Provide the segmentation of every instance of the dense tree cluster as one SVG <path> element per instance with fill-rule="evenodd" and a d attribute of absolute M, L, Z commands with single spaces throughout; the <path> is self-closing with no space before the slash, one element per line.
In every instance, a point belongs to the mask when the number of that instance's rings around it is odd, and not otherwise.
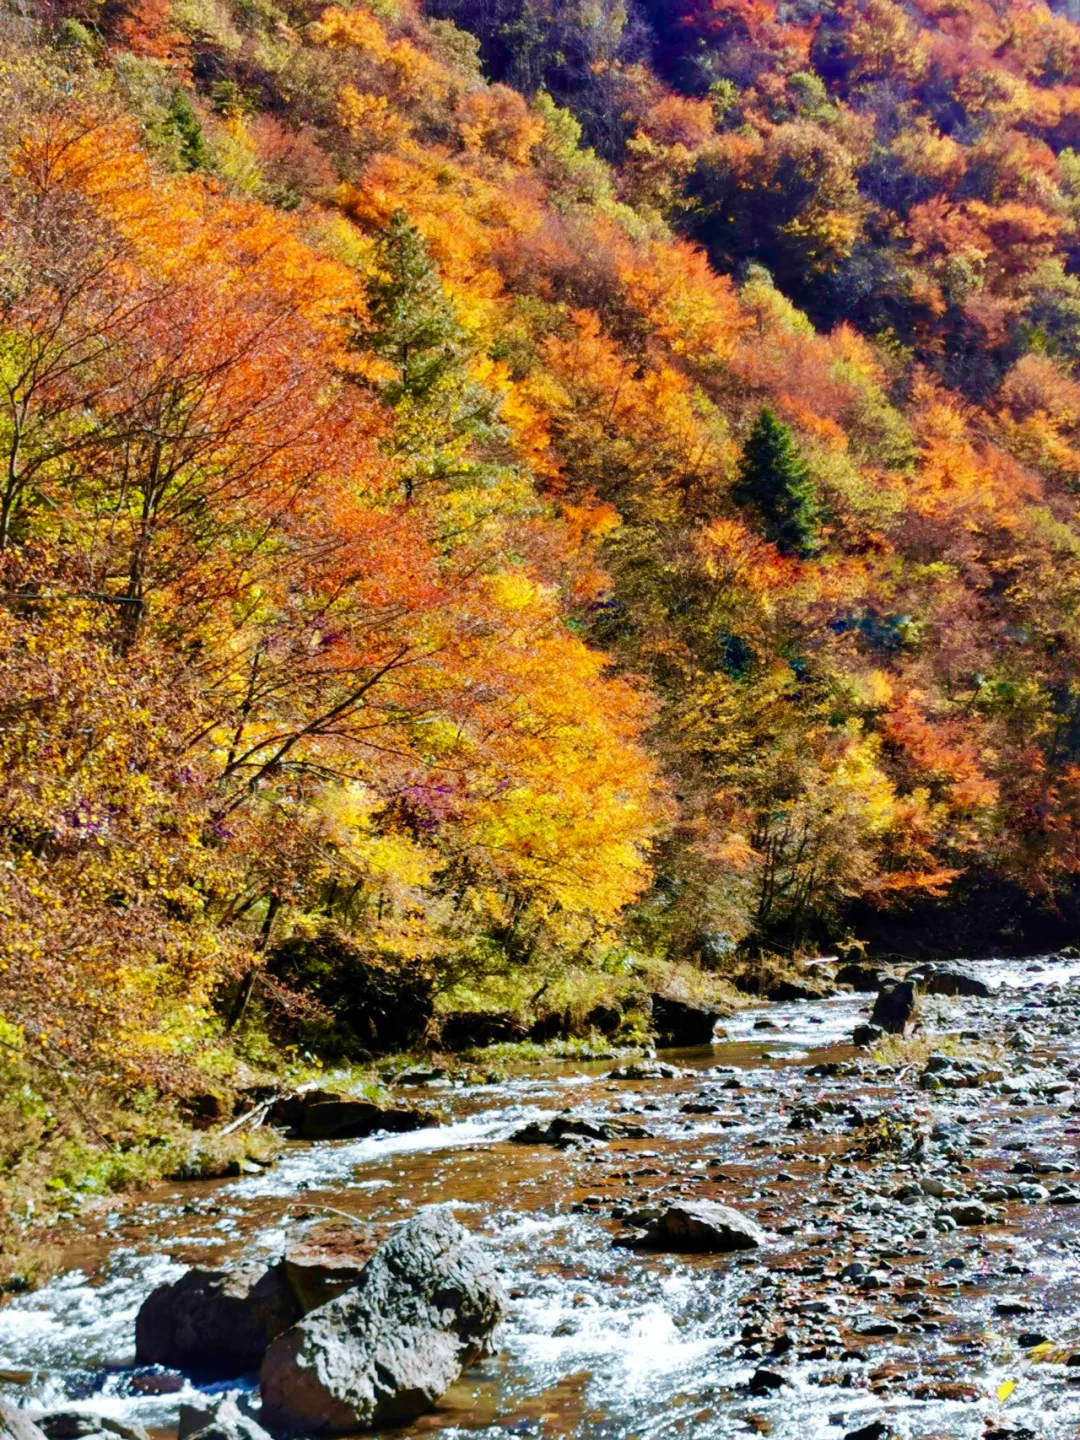
<path fill-rule="evenodd" d="M 29 1044 L 105 1075 L 180 1085 L 202 1042 L 241 1017 L 253 991 L 287 1010 L 308 935 L 324 991 L 333 955 L 444 988 L 518 967 L 630 963 L 639 955 L 703 958 L 883 931 L 989 894 L 1011 897 L 1007 917 L 1072 919 L 1080 869 L 1080 376 L 1080 282 L 1071 273 L 1080 188 L 1080 28 L 1027 0 L 996 7 L 843 0 L 824 8 L 717 0 L 682 14 L 565 6 L 417 11 L 405 0 L 346 9 L 281 0 L 68 0 L 3 22 L 0 118 L 0 1016 Z"/>

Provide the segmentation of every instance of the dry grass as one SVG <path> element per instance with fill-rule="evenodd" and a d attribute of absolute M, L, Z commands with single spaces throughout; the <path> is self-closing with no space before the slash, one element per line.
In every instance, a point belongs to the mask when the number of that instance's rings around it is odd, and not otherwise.
<path fill-rule="evenodd" d="M 963 1040 L 958 1035 L 924 1034 L 920 1032 L 909 1036 L 886 1035 L 873 1048 L 872 1057 L 878 1064 L 892 1066 L 924 1066 L 933 1054 L 944 1054 L 955 1060 L 975 1059 L 988 1062 L 997 1062 L 1000 1058 L 1000 1047 L 996 1042 Z"/>

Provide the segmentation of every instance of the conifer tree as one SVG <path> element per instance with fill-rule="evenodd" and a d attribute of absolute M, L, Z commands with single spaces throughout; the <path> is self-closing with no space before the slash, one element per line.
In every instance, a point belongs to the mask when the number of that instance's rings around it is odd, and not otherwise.
<path fill-rule="evenodd" d="M 396 211 L 376 241 L 376 271 L 367 283 L 368 321 L 362 337 L 365 346 L 393 365 L 397 375 L 382 388 L 387 403 L 396 405 L 406 398 L 419 399 L 431 393 L 445 377 L 461 364 L 465 347 L 463 331 L 446 297 L 422 236 L 401 210 Z"/>
<path fill-rule="evenodd" d="M 817 550 L 816 536 L 819 520 L 813 479 L 808 467 L 793 441 L 789 428 L 779 421 L 771 410 L 766 407 L 761 410 L 744 447 L 737 484 L 733 493 L 737 503 L 754 507 L 763 522 L 766 535 L 782 553 L 808 557 Z"/>
<path fill-rule="evenodd" d="M 376 240 L 375 271 L 367 283 L 367 317 L 356 330 L 357 345 L 376 354 L 392 367 L 393 375 L 378 386 L 381 399 L 396 413 L 389 449 L 399 462 L 406 496 L 411 497 L 417 485 L 435 480 L 476 479 L 482 470 L 476 447 L 499 438 L 498 397 L 469 376 L 470 341 L 447 296 L 422 236 L 400 209 L 393 215 Z"/>
<path fill-rule="evenodd" d="M 206 168 L 209 157 L 198 116 L 186 91 L 178 86 L 173 91 L 168 110 L 168 123 L 174 135 L 179 163 L 183 169 L 193 171 Z"/>

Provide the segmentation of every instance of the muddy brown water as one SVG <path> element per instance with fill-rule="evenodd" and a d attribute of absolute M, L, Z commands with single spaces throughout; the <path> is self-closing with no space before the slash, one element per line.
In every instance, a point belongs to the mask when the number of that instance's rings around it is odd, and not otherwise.
<path fill-rule="evenodd" d="M 441 1437 L 572 1436 L 587 1440 L 768 1434 L 786 1440 L 843 1437 L 878 1419 L 903 1440 L 1029 1433 L 1050 1440 L 1080 1435 L 1080 1203 L 1056 1203 L 1080 1177 L 1076 1144 L 1080 1131 L 1080 963 L 1046 960 L 984 964 L 995 993 L 989 1000 L 934 1001 L 927 1008 L 929 1029 L 994 1038 L 1004 1081 L 936 1093 L 919 1088 L 920 1064 L 897 1073 L 846 1044 L 867 997 L 757 1008 L 726 1024 L 728 1037 L 707 1050 L 661 1054 L 690 1073 L 676 1080 L 610 1080 L 611 1061 L 533 1066 L 494 1086 L 422 1086 L 401 1093 L 445 1106 L 452 1123 L 412 1135 L 290 1146 L 274 1169 L 239 1180 L 182 1184 L 89 1217 L 56 1281 L 0 1309 L 0 1364 L 6 1393 L 32 1407 L 87 1409 L 170 1434 L 180 1402 L 199 1390 L 254 1386 L 254 1376 L 211 1387 L 134 1368 L 134 1315 L 149 1290 L 193 1264 L 216 1264 L 253 1247 L 274 1256 L 291 1227 L 330 1208 L 367 1221 L 398 1221 L 428 1204 L 445 1203 L 498 1254 L 512 1298 L 499 1355 L 468 1372 L 432 1413 L 396 1435 Z M 715 1199 L 752 1213 L 770 1236 L 766 1250 L 733 1256 L 656 1255 L 618 1245 L 628 1212 L 683 1197 Z M 511 1143 L 516 1128 L 567 1108 L 579 1116 L 632 1118 L 650 1137 L 570 1150 Z M 990 1224 L 946 1229 L 949 1206 L 1020 1183 L 1050 1194 L 990 1198 Z M 955 1191 L 953 1198 L 909 1193 L 924 1181 Z M 806 1102 L 829 1102 L 801 1129 Z"/>

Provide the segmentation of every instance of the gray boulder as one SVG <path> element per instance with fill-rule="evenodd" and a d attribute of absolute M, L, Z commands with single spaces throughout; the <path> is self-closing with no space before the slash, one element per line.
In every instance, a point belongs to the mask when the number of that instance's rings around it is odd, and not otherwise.
<path fill-rule="evenodd" d="M 220 1396 L 208 1397 L 200 1404 L 182 1404 L 179 1413 L 177 1440 L 242 1440 L 270 1440 L 268 1433 L 258 1422 L 254 1415 L 250 1397 L 242 1392 L 235 1391 Z"/>
<path fill-rule="evenodd" d="M 928 963 L 914 967 L 906 972 L 905 979 L 916 983 L 920 991 L 926 994 L 959 997 L 984 998 L 992 995 L 991 986 L 970 966 L 951 962 L 947 963 Z"/>
<path fill-rule="evenodd" d="M 917 998 L 914 984 L 911 980 L 885 982 L 878 994 L 870 1018 L 870 1023 L 891 1034 L 906 1034 L 913 1026 L 917 1018 Z"/>
<path fill-rule="evenodd" d="M 5 1399 L 0 1398 L 0 1440 L 46 1440 L 44 1433 L 32 1419 L 21 1409 Z"/>
<path fill-rule="evenodd" d="M 136 1322 L 136 1357 L 139 1364 L 174 1366 L 216 1378 L 232 1378 L 257 1369 L 270 1343 L 299 1319 L 303 1311 L 280 1262 L 267 1268 L 263 1261 L 250 1260 L 228 1270 L 192 1269 L 177 1281 L 154 1290 L 141 1307 Z"/>
<path fill-rule="evenodd" d="M 703 1200 L 681 1202 L 667 1206 L 635 1244 L 641 1248 L 702 1253 L 721 1253 L 759 1248 L 767 1243 L 765 1234 L 755 1221 L 731 1208 L 712 1201 Z"/>
<path fill-rule="evenodd" d="M 463 1367 L 491 1350 L 493 1333 L 505 1310 L 504 1292 L 491 1260 L 445 1208 L 425 1210 L 401 1227 L 371 1258 L 355 1286 L 308 1315 L 271 1345 L 261 1367 L 262 1421 L 277 1434 L 287 1436 L 341 1435 L 409 1420 L 429 1409 L 457 1378 Z"/>
<path fill-rule="evenodd" d="M 946 1213 L 958 1226 L 976 1227 L 992 1224 L 995 1218 L 993 1212 L 984 1204 L 976 1200 L 966 1200 L 950 1206 Z"/>
<path fill-rule="evenodd" d="M 357 1283 L 367 1262 L 389 1235 L 389 1226 L 320 1221 L 293 1231 L 282 1257 L 269 1263 L 264 1255 L 241 1258 L 232 1268 L 219 1270 L 193 1269 L 175 1283 L 159 1287 L 145 1301 L 136 1320 L 136 1356 L 139 1364 L 175 1367 L 172 1374 L 138 1377 L 138 1393 L 163 1393 L 183 1387 L 178 1369 L 190 1370 L 210 1378 L 227 1379 L 257 1370 L 270 1343 L 304 1315 Z M 77 1434 L 50 1436 L 50 1440 L 78 1440 Z"/>

